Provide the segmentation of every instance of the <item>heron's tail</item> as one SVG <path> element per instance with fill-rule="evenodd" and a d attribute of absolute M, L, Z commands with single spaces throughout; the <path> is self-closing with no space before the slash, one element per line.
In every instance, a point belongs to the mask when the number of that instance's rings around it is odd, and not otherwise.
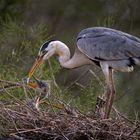
<path fill-rule="evenodd" d="M 133 58 L 133 60 L 135 65 L 139 65 L 140 67 L 140 57 L 137 57 Z"/>

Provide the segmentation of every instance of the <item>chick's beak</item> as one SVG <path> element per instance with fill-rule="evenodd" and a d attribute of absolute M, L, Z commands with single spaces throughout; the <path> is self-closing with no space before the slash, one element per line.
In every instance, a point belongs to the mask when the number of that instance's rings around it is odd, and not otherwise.
<path fill-rule="evenodd" d="M 38 57 L 35 62 L 31 68 L 29 72 L 28 79 L 30 79 L 34 73 L 37 68 L 39 68 L 39 66 L 43 63 L 44 59 L 43 61 L 42 57 Z"/>
<path fill-rule="evenodd" d="M 40 88 L 38 87 L 40 86 L 36 83 L 29 82 L 28 85 L 29 86 L 33 88 L 34 89 Z"/>

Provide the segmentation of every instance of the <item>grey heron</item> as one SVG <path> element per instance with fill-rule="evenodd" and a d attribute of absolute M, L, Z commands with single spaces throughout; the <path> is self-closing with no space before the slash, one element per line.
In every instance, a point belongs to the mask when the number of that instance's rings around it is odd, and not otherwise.
<path fill-rule="evenodd" d="M 65 68 L 69 68 L 69 69 L 89 64 L 92 65 L 94 63 L 100 67 L 105 77 L 107 86 L 106 98 L 105 113 L 104 118 L 109 118 L 109 116 L 112 106 L 115 94 L 115 89 L 113 75 L 113 71 L 116 71 L 129 72 L 133 71 L 133 65 L 140 65 L 140 39 L 136 37 L 118 30 L 102 27 L 93 27 L 84 29 L 78 34 L 77 39 L 77 46 L 75 50 L 75 52 L 72 58 L 70 58 L 70 51 L 69 49 L 63 42 L 56 40 L 49 41 L 44 43 L 41 47 L 38 54 L 36 61 L 30 70 L 28 79 L 30 79 L 33 74 L 38 67 L 46 60 L 50 58 L 53 54 L 57 54 L 59 57 L 59 61 L 61 66 Z"/>

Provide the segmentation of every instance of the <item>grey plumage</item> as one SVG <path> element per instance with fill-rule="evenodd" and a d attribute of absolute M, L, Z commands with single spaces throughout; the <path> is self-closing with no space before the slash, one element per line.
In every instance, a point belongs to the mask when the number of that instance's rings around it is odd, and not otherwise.
<path fill-rule="evenodd" d="M 84 53 L 86 55 L 93 60 L 100 61 L 118 61 L 118 64 L 120 60 L 121 61 L 125 63 L 129 66 L 133 65 L 139 62 L 140 62 L 140 39 L 138 38 L 123 32 L 116 30 L 108 28 L 100 27 L 92 27 L 94 28 L 89 28 L 82 30 L 79 34 L 77 38 L 77 45 L 80 51 Z"/>

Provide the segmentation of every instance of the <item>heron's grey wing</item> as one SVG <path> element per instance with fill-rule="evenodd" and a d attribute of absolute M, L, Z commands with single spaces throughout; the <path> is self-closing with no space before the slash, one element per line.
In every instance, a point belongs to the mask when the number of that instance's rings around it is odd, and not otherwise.
<path fill-rule="evenodd" d="M 120 60 L 127 59 L 133 57 L 140 57 L 140 39 L 125 33 L 115 30 L 111 30 L 106 28 L 104 29 L 100 29 L 94 30 L 96 29 L 92 28 L 91 29 L 83 31 L 80 32 L 77 38 L 77 45 L 80 51 L 81 51 L 90 58 L 93 59 L 98 60 L 96 59 L 103 60 Z"/>

